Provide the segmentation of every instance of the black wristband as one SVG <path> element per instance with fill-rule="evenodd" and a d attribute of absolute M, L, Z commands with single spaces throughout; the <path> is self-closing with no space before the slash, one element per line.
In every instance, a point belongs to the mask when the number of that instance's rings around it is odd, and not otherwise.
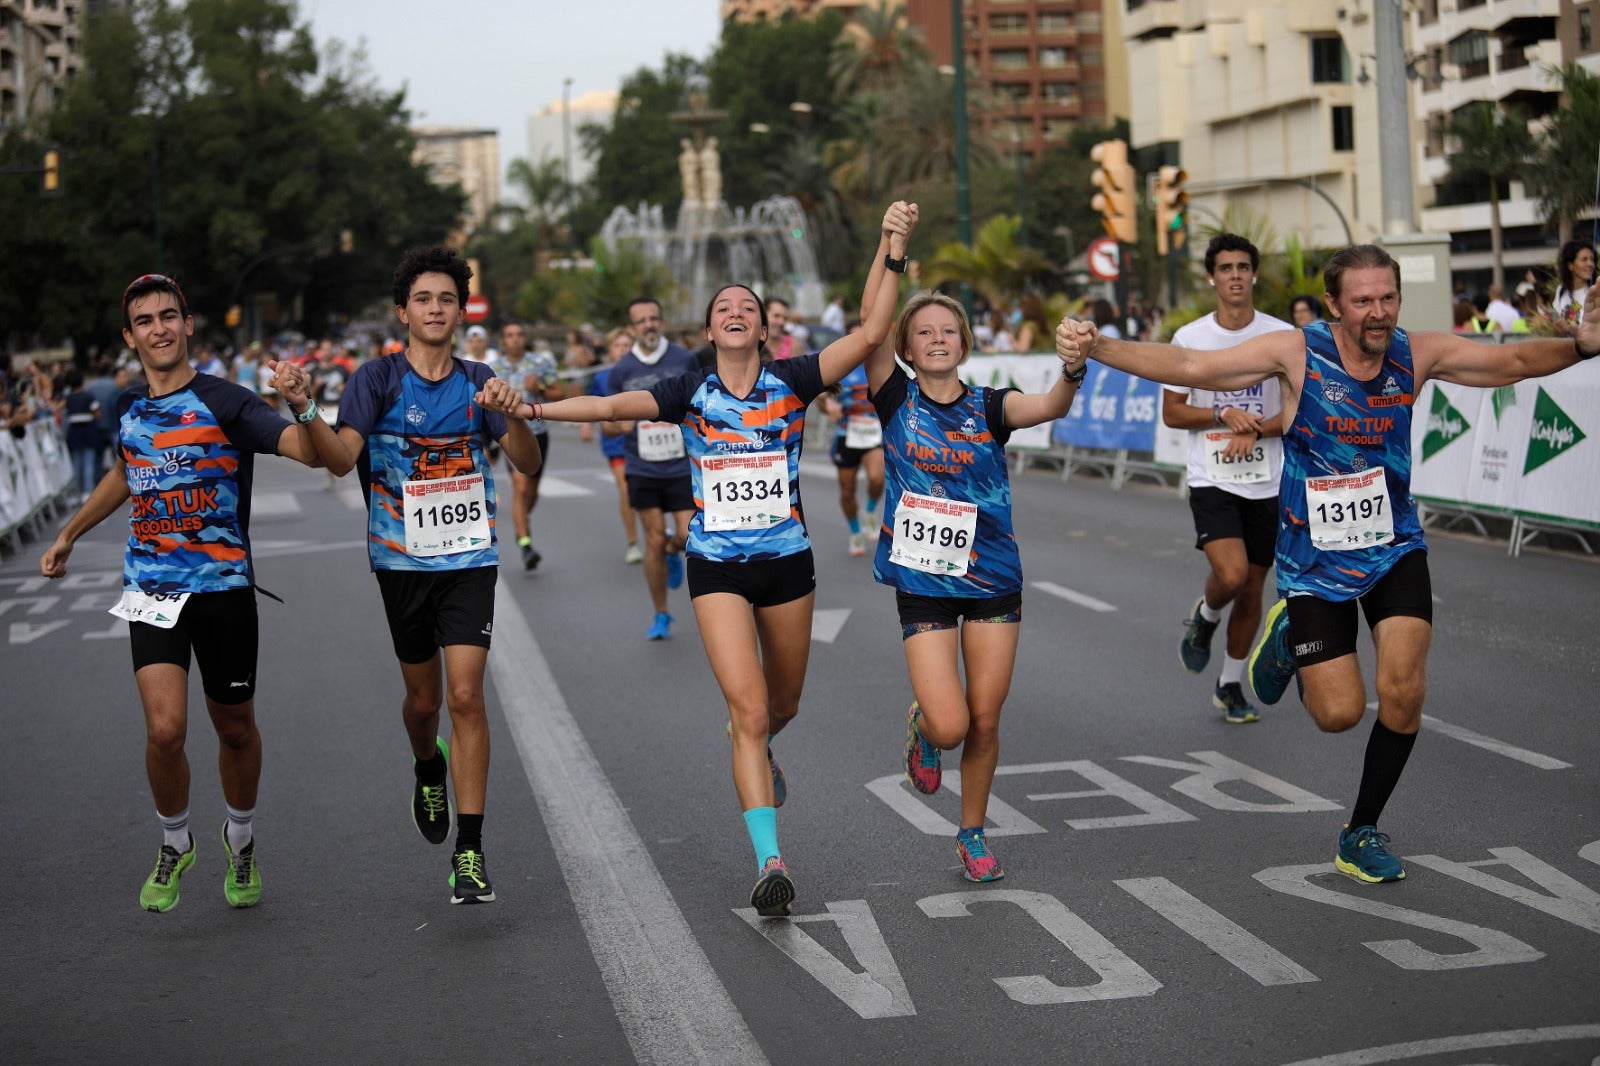
<path fill-rule="evenodd" d="M 894 272 L 903 274 L 907 271 L 909 260 L 909 256 L 903 256 L 898 259 L 893 258 L 892 255 L 886 253 L 883 261 L 886 268 Z"/>
<path fill-rule="evenodd" d="M 1065 381 L 1076 384 L 1080 384 L 1085 378 L 1088 370 L 1087 361 L 1075 371 L 1070 371 L 1063 367 L 1062 377 Z"/>
<path fill-rule="evenodd" d="M 1594 352 L 1585 352 L 1580 345 L 1576 336 L 1574 336 L 1573 341 L 1576 355 L 1579 360 L 1588 360 L 1600 354 L 1600 351 Z"/>

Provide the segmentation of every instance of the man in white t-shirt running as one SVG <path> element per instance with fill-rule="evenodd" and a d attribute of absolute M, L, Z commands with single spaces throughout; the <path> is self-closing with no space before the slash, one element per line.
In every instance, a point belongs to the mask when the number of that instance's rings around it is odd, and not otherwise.
<path fill-rule="evenodd" d="M 1264 581 L 1274 561 L 1278 522 L 1278 490 L 1282 467 L 1282 407 L 1278 381 L 1271 379 L 1249 388 L 1230 392 L 1164 388 L 1162 419 L 1167 426 L 1189 431 L 1187 481 L 1197 540 L 1211 567 L 1202 596 L 1194 603 L 1180 647 L 1181 662 L 1191 672 L 1200 673 L 1209 663 L 1212 636 L 1230 602 L 1225 659 L 1212 701 L 1230 724 L 1254 723 L 1259 714 L 1244 696 L 1241 684 L 1246 659 L 1261 619 Z M 1224 350 L 1263 333 L 1294 328 L 1288 323 L 1256 310 L 1252 301 L 1261 253 L 1247 238 L 1225 232 L 1212 239 L 1204 255 L 1207 280 L 1216 292 L 1217 310 L 1177 330 L 1171 343 L 1198 350 Z"/>

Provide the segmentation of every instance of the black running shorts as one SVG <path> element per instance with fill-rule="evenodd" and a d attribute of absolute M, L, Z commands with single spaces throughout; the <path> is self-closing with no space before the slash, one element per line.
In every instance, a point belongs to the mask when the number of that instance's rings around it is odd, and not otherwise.
<path fill-rule="evenodd" d="M 417 664 L 432 660 L 439 648 L 455 645 L 490 647 L 498 567 L 479 567 L 466 569 L 431 572 L 399 570 L 377 570 L 376 575 L 383 600 L 396 658 L 402 663 Z"/>
<path fill-rule="evenodd" d="M 189 671 L 191 651 L 200 669 L 204 694 L 217 704 L 236 705 L 253 699 L 260 637 L 254 588 L 249 587 L 190 595 L 173 627 L 164 629 L 144 622 L 129 622 L 134 672 L 148 665 L 169 662 Z"/>
<path fill-rule="evenodd" d="M 687 579 L 691 599 L 714 593 L 729 593 L 740 596 L 757 608 L 773 607 L 799 599 L 812 592 L 816 588 L 813 552 L 809 548 L 801 552 L 773 559 L 749 561 L 718 561 L 689 556 L 687 560 Z"/>
<path fill-rule="evenodd" d="M 1358 633 L 1357 600 L 1329 601 L 1310 596 L 1293 596 L 1288 599 L 1291 647 L 1298 665 L 1305 666 L 1335 659 L 1355 653 Z M 1399 616 L 1419 618 L 1431 624 L 1433 618 L 1431 584 L 1426 551 L 1419 549 L 1406 553 L 1366 595 L 1359 598 L 1360 607 L 1370 629 L 1385 618 Z"/>
<path fill-rule="evenodd" d="M 1244 541 L 1247 560 L 1252 565 L 1269 568 L 1273 565 L 1279 521 L 1279 502 L 1276 496 L 1259 500 L 1247 499 L 1223 489 L 1209 486 L 1190 487 L 1189 501 L 1197 537 L 1196 548 L 1202 551 L 1209 542 L 1225 539 L 1240 539 Z"/>
<path fill-rule="evenodd" d="M 970 623 L 1020 623 L 1022 598 L 1020 590 L 992 597 L 973 598 L 963 597 L 928 597 L 896 590 L 896 602 L 904 640 L 921 633 L 958 628 L 963 619 Z"/>
<path fill-rule="evenodd" d="M 660 510 L 666 512 L 679 512 L 696 510 L 692 479 L 688 474 L 680 478 L 655 478 L 630 475 L 626 477 L 629 505 L 636 510 Z"/>

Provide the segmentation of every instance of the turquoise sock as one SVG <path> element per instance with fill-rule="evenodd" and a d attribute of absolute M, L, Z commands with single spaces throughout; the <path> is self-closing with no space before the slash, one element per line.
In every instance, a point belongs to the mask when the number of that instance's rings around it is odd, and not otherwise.
<path fill-rule="evenodd" d="M 869 497 L 866 504 L 866 511 L 869 516 L 876 514 L 878 504 L 881 497 Z"/>
<path fill-rule="evenodd" d="M 861 533 L 861 525 L 858 517 L 852 516 L 847 519 L 848 526 L 852 535 Z"/>
<path fill-rule="evenodd" d="M 758 871 L 764 866 L 768 859 L 779 856 L 779 851 L 776 824 L 776 813 L 774 807 L 758 807 L 744 812 L 744 820 L 756 855 Z"/>

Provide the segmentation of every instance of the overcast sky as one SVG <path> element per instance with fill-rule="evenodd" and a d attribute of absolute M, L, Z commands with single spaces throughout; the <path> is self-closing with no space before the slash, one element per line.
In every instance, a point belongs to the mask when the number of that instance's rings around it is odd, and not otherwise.
<path fill-rule="evenodd" d="M 353 47 L 364 38 L 371 68 L 381 86 L 407 89 L 406 102 L 417 124 L 474 126 L 499 130 L 501 163 L 527 155 L 526 118 L 561 98 L 564 78 L 571 77 L 573 98 L 591 90 L 617 90 L 625 77 L 641 67 L 659 68 L 668 51 L 705 58 L 720 33 L 719 0 L 446 0 L 388 0 L 381 4 L 340 0 L 300 0 L 300 20 L 309 22 L 319 45 L 336 38 Z"/>

